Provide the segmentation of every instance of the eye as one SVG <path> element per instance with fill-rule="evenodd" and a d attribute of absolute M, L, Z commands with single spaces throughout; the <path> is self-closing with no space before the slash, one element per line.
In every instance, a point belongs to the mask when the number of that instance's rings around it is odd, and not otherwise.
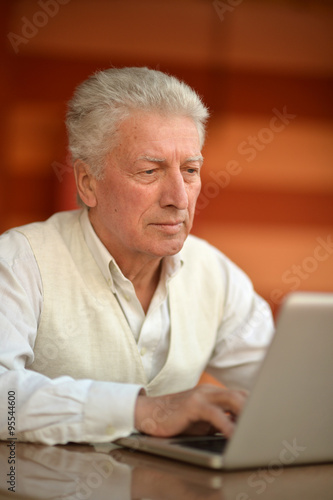
<path fill-rule="evenodd" d="M 156 181 L 158 177 L 158 169 L 154 168 L 149 169 L 143 170 L 137 172 L 136 177 L 140 182 L 146 183 L 150 183 Z"/>
<path fill-rule="evenodd" d="M 200 176 L 200 168 L 196 167 L 186 167 L 184 170 L 185 174 L 193 176 L 197 175 Z"/>

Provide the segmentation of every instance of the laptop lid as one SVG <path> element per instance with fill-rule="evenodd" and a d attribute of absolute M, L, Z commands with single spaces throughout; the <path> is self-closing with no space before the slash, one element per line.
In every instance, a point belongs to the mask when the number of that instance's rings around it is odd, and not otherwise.
<path fill-rule="evenodd" d="M 239 419 L 233 436 L 226 445 L 224 452 L 214 453 L 193 447 L 190 443 L 199 438 L 172 438 L 168 439 L 137 435 L 117 440 L 118 444 L 165 456 L 214 468 L 238 469 L 243 468 L 269 467 L 278 471 L 282 466 L 333 461 L 333 392 L 332 388 L 333 376 L 333 294 L 321 293 L 297 292 L 289 295 L 284 302 L 278 318 L 276 332 L 258 374 L 251 394 Z"/>
<path fill-rule="evenodd" d="M 333 294 L 298 292 L 289 295 L 283 304 L 276 326 L 276 333 L 259 372 L 250 397 L 237 425 L 236 430 L 226 452 L 224 466 L 228 468 L 287 465 L 333 461 Z"/>

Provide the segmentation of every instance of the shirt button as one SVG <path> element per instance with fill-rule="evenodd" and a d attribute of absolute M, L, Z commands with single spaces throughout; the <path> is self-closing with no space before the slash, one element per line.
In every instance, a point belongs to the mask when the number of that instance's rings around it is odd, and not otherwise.
<path fill-rule="evenodd" d="M 112 425 L 108 425 L 106 429 L 106 434 L 112 435 L 115 431 L 115 429 Z"/>
<path fill-rule="evenodd" d="M 145 355 L 147 351 L 146 347 L 142 347 L 140 351 L 140 355 L 143 356 Z"/>
<path fill-rule="evenodd" d="M 129 295 L 124 295 L 124 299 L 128 302 L 130 301 L 130 299 Z"/>

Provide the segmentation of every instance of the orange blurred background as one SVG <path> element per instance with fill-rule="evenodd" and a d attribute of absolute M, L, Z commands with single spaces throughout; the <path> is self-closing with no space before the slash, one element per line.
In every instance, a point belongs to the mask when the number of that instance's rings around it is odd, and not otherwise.
<path fill-rule="evenodd" d="M 75 207 L 75 192 L 72 174 L 67 159 L 64 120 L 66 104 L 76 85 L 96 70 L 114 66 L 144 65 L 171 73 L 183 79 L 200 93 L 212 112 L 204 152 L 203 190 L 198 201 L 197 216 L 193 232 L 216 245 L 249 274 L 257 291 L 267 299 L 275 312 L 284 294 L 294 290 L 312 290 L 333 291 L 333 7 L 332 1 L 269 0 L 12 0 L 1 2 L 1 70 L 0 85 L 1 113 L 0 232 L 13 226 L 44 219 L 56 211 Z"/>

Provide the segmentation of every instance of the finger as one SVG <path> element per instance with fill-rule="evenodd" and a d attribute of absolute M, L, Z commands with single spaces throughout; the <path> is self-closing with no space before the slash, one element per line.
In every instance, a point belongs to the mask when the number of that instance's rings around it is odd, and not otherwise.
<path fill-rule="evenodd" d="M 235 425 L 225 412 L 215 405 L 204 405 L 201 410 L 201 419 L 213 426 L 217 431 L 223 433 L 228 439 L 232 434 L 234 430 Z"/>
<path fill-rule="evenodd" d="M 246 396 L 243 392 L 239 391 L 227 391 L 222 390 L 218 391 L 211 392 L 206 395 L 208 401 L 211 403 L 220 407 L 225 411 L 230 412 L 234 415 L 239 415 L 244 407 L 246 400 Z"/>
<path fill-rule="evenodd" d="M 208 435 L 212 435 L 219 431 L 208 422 L 200 421 L 189 425 L 182 433 L 184 435 L 199 436 Z"/>

